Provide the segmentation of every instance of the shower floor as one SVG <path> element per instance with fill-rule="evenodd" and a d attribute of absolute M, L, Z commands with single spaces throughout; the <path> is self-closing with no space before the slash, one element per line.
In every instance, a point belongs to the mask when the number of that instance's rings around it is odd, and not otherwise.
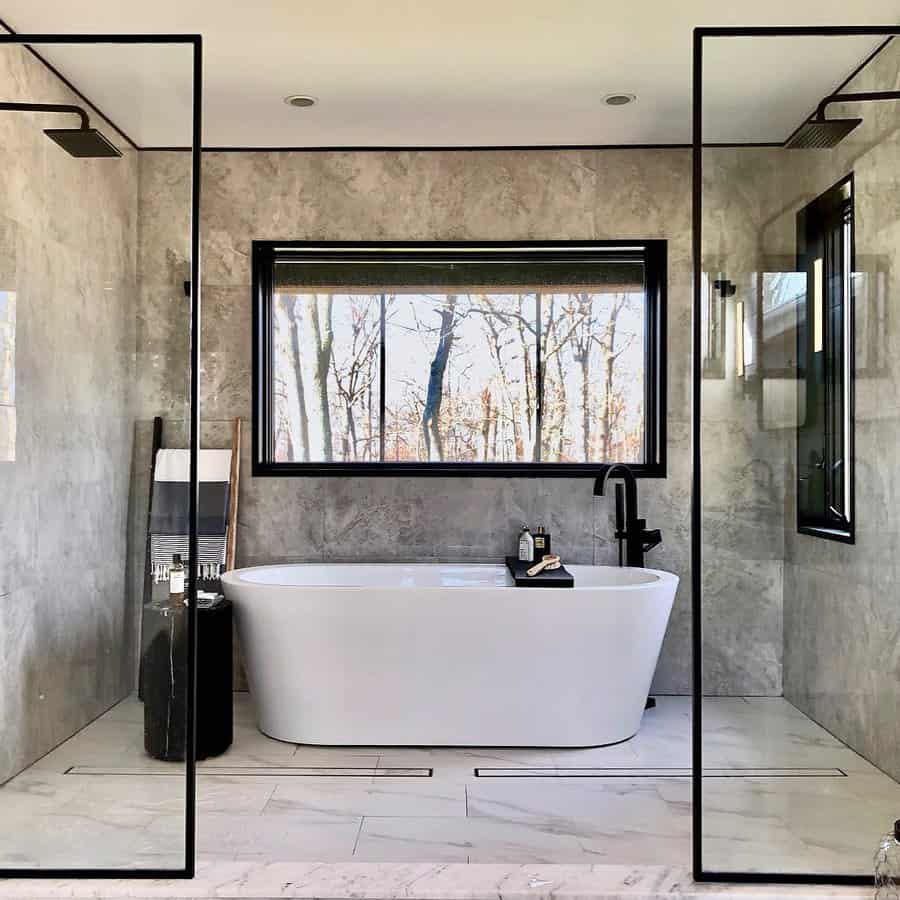
<path fill-rule="evenodd" d="M 198 764 L 198 856 L 200 860 L 524 863 L 569 863 L 689 865 L 691 856 L 690 699 L 660 696 L 635 739 L 613 747 L 583 750 L 328 748 L 299 746 L 268 739 L 255 729 L 250 695 L 235 693 L 235 743 L 227 754 Z M 869 873 L 876 839 L 900 813 L 900 787 L 785 701 L 777 698 L 715 698 L 704 701 L 705 866 L 710 870 L 829 871 Z M 142 704 L 128 698 L 0 789 L 0 867 L 181 867 L 184 829 L 184 766 L 150 760 L 143 753 Z"/>

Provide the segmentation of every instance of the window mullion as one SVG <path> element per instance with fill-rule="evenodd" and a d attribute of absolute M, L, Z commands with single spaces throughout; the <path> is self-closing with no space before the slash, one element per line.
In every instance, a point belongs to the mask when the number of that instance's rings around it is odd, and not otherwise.
<path fill-rule="evenodd" d="M 386 294 L 380 293 L 380 342 L 379 365 L 379 461 L 384 463 L 386 454 L 386 323 Z"/>
<path fill-rule="evenodd" d="M 542 337 L 542 294 L 536 291 L 535 300 L 536 328 L 535 326 L 536 342 L 535 375 L 535 445 L 533 455 L 536 462 L 542 462 L 542 431 L 543 405 L 543 370 Z"/>

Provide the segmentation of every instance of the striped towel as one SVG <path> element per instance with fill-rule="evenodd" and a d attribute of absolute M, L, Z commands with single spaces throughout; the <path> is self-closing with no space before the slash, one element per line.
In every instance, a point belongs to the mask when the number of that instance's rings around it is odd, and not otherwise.
<path fill-rule="evenodd" d="M 189 562 L 189 450 L 162 449 L 157 452 L 150 520 L 151 569 L 155 582 L 168 579 L 170 566 L 174 555 L 179 554 L 185 563 Z M 230 484 L 231 450 L 199 450 L 198 560 L 201 579 L 218 578 L 225 562 Z"/>
<path fill-rule="evenodd" d="M 151 535 L 151 563 L 154 581 L 158 582 L 168 580 L 170 565 L 175 554 L 180 554 L 183 561 L 189 561 L 189 535 Z M 225 558 L 227 536 L 206 536 L 198 535 L 198 555 L 200 567 L 199 578 L 206 580 L 220 577 Z"/>

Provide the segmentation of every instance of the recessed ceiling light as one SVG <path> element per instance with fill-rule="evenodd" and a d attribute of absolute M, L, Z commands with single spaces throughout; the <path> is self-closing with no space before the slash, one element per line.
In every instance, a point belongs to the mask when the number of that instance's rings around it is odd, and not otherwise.
<path fill-rule="evenodd" d="M 290 95 L 284 98 L 284 102 L 292 106 L 301 108 L 314 106 L 317 102 L 317 99 L 308 95 L 297 94 L 293 95 Z"/>
<path fill-rule="evenodd" d="M 603 98 L 605 103 L 610 106 L 622 106 L 630 104 L 636 101 L 636 95 L 629 93 L 613 93 L 607 95 Z"/>

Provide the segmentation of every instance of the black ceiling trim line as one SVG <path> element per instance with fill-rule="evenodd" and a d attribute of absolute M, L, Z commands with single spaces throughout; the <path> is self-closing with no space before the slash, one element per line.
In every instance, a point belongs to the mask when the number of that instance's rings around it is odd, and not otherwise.
<path fill-rule="evenodd" d="M 703 144 L 703 148 L 722 149 L 755 148 L 779 148 L 782 146 L 781 142 L 770 141 L 748 142 L 707 142 Z"/>
<path fill-rule="evenodd" d="M 573 145 L 439 146 L 307 146 L 272 147 L 258 146 L 207 146 L 202 148 L 203 153 L 274 153 L 294 152 L 298 153 L 377 152 L 478 152 L 569 151 L 642 150 L 690 150 L 692 145 L 688 143 L 660 143 L 658 144 Z M 766 142 L 711 142 L 703 146 L 716 149 L 743 148 L 782 148 L 782 142 L 770 141 Z M 191 148 L 180 146 L 146 146 L 138 149 L 145 152 L 188 152 Z"/>
<path fill-rule="evenodd" d="M 95 114 L 103 119 L 135 150 L 141 149 L 133 139 L 82 92 L 50 62 L 30 45 L 22 44 L 22 46 L 50 71 L 61 83 L 91 109 Z M 0 27 L 4 28 L 11 36 L 18 34 L 6 21 L 0 18 Z"/>
<path fill-rule="evenodd" d="M 694 27 L 694 33 L 698 38 L 709 37 L 764 37 L 803 36 L 808 37 L 827 36 L 894 36 L 898 34 L 898 25 L 849 26 L 803 26 L 713 27 Z"/>
<path fill-rule="evenodd" d="M 894 39 L 895 35 L 890 35 L 882 42 L 867 56 L 863 60 L 831 93 L 837 94 L 846 87 L 885 50 Z M 815 113 L 815 111 L 811 111 L 787 137 L 784 143 L 787 144 Z"/>
<path fill-rule="evenodd" d="M 534 145 L 349 145 L 281 146 L 203 146 L 203 152 L 252 152 L 256 153 L 297 152 L 321 153 L 328 152 L 486 152 L 541 151 L 627 150 L 690 149 L 690 143 L 657 143 L 653 144 L 556 144 Z M 184 151 L 190 148 L 170 146 L 158 147 L 151 146 L 140 149 L 147 151 Z"/>

